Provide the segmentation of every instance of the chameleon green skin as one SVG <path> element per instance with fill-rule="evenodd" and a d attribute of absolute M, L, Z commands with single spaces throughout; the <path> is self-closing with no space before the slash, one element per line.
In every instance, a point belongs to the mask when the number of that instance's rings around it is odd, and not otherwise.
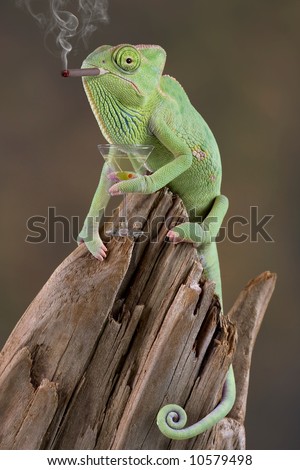
<path fill-rule="evenodd" d="M 142 176 L 114 184 L 109 190 L 110 195 L 115 195 L 134 192 L 150 194 L 166 186 L 181 197 L 189 216 L 189 222 L 182 223 L 168 232 L 170 242 L 190 242 L 195 244 L 202 262 L 205 276 L 216 283 L 216 291 L 222 303 L 222 296 L 219 263 L 215 239 L 228 208 L 228 199 L 220 193 L 222 172 L 219 150 L 214 136 L 202 117 L 191 104 L 183 88 L 173 77 L 162 75 L 167 53 L 159 46 L 151 45 L 125 46 L 101 46 L 88 56 L 81 66 L 85 68 L 99 67 L 100 75 L 93 77 L 83 77 L 83 84 L 90 104 L 103 135 L 109 143 L 154 145 L 154 149 L 147 162 L 153 171 L 152 175 Z M 192 426 L 182 429 L 185 425 L 184 410 L 176 405 L 168 405 L 160 410 L 157 419 L 157 423 L 162 433 L 173 439 L 185 439 L 193 437 L 208 429 L 229 413 L 235 401 L 235 381 L 231 365 L 226 378 L 222 399 L 219 405 L 204 418 Z M 99 184 L 92 202 L 88 216 L 79 235 L 79 241 L 83 241 L 94 256 L 101 260 L 106 257 L 107 249 L 98 234 L 99 220 L 108 202 L 107 167 L 104 165 Z"/>

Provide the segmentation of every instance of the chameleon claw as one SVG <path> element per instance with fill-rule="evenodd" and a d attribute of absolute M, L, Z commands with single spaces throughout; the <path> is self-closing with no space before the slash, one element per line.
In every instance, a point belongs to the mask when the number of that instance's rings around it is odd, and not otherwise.
<path fill-rule="evenodd" d="M 113 185 L 109 190 L 110 195 L 113 196 L 121 195 L 123 194 L 119 189 L 117 184 L 115 185 Z"/>
<path fill-rule="evenodd" d="M 98 253 L 94 254 L 94 257 L 100 261 L 104 261 L 105 258 L 107 258 L 107 253 L 102 249 L 100 249 L 100 251 Z"/>
<path fill-rule="evenodd" d="M 81 241 L 81 243 L 85 243 L 86 247 L 92 255 L 94 257 L 100 261 L 104 261 L 105 258 L 107 258 L 107 254 L 108 250 L 102 241 L 98 240 L 89 242 L 87 242 L 83 240 L 79 240 L 78 243 Z"/>
<path fill-rule="evenodd" d="M 171 242 L 175 244 L 186 241 L 178 235 L 179 234 L 175 232 L 171 230 L 167 233 L 166 240 Z"/>
<path fill-rule="evenodd" d="M 106 247 L 104 246 L 106 245 L 102 245 L 98 252 L 96 257 L 102 261 L 107 257 L 107 251 L 108 251 Z"/>
<path fill-rule="evenodd" d="M 171 230 L 171 231 L 168 232 L 166 237 L 167 241 L 169 241 L 175 244 L 182 243 L 194 243 L 193 240 L 191 240 L 187 238 L 180 237 L 180 236 L 178 233 Z"/>

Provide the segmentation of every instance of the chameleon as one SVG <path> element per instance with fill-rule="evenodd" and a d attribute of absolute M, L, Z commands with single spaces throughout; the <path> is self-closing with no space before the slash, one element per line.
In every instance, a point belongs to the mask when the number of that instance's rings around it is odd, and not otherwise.
<path fill-rule="evenodd" d="M 116 182 L 112 185 L 108 178 L 109 168 L 104 164 L 96 191 L 82 229 L 78 237 L 78 243 L 84 243 L 93 256 L 102 261 L 107 257 L 108 250 L 99 235 L 99 223 L 111 196 L 129 193 L 151 194 L 166 186 L 181 198 L 188 214 L 188 220 L 167 231 L 168 241 L 175 244 L 184 242 L 193 243 L 196 247 L 203 266 L 203 271 L 206 278 L 215 282 L 215 291 L 219 298 L 223 315 L 220 270 L 216 242 L 216 237 L 228 208 L 228 199 L 221 192 L 222 167 L 219 149 L 215 137 L 204 119 L 193 106 L 183 88 L 177 80 L 163 73 L 166 60 L 166 51 L 158 45 L 138 45 L 122 44 L 117 46 L 103 45 L 90 54 L 82 63 L 82 68 L 99 68 L 98 76 L 83 76 L 82 81 L 87 98 L 104 138 L 111 144 L 135 144 L 152 145 L 154 149 L 148 158 L 149 165 L 153 170 L 152 174 L 129 178 Z M 179 440 L 191 438 L 209 429 L 229 413 L 235 401 L 235 381 L 232 365 L 230 365 L 225 381 L 221 401 L 209 414 L 193 425 L 186 427 L 186 415 L 184 409 L 175 404 L 166 405 L 157 413 L 157 424 L 161 432 L 171 439 Z"/>

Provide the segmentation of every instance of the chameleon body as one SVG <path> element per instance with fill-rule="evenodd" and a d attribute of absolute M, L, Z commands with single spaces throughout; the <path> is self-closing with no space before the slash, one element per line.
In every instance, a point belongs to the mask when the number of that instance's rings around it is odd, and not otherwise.
<path fill-rule="evenodd" d="M 102 216 L 110 196 L 133 192 L 149 194 L 167 186 L 182 199 L 190 219 L 169 231 L 167 235 L 172 243 L 187 242 L 194 243 L 201 259 L 206 277 L 216 282 L 216 291 L 222 304 L 222 296 L 219 263 L 215 239 L 228 207 L 228 199 L 221 194 L 221 185 L 222 169 L 219 151 L 215 138 L 205 121 L 192 105 L 182 86 L 173 78 L 163 73 L 167 53 L 159 46 L 151 45 L 141 45 L 133 46 L 124 44 L 119 46 L 101 46 L 88 56 L 82 64 L 83 68 L 98 67 L 101 73 L 96 77 L 83 77 L 83 85 L 93 112 L 103 135 L 110 144 L 134 144 L 153 145 L 154 149 L 147 162 L 153 171 L 151 175 L 133 177 L 115 184 L 109 189 L 107 176 L 109 169 L 104 165 L 98 187 L 82 230 L 79 235 L 79 241 L 83 241 L 94 256 L 101 260 L 106 257 L 107 249 L 99 236 L 99 216 Z M 235 401 L 235 382 L 231 365 L 226 378 L 221 402 L 216 408 L 198 423 L 183 429 L 186 419 L 184 410 L 176 405 L 168 405 L 160 410 L 157 419 L 158 426 L 165 435 L 173 439 L 185 439 L 193 437 L 208 429 L 229 413 Z"/>

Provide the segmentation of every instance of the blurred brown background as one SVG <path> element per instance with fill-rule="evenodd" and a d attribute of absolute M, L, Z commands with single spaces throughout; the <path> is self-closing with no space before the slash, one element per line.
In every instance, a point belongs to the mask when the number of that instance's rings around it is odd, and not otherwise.
<path fill-rule="evenodd" d="M 182 83 L 192 102 L 209 123 L 219 143 L 223 161 L 223 191 L 230 199 L 229 217 L 235 215 L 249 216 L 250 206 L 258 206 L 259 218 L 269 213 L 275 216 L 267 227 L 275 243 L 266 243 L 260 237 L 258 242 L 237 244 L 226 241 L 219 246 L 222 267 L 225 310 L 230 307 L 239 292 L 249 279 L 266 270 L 278 272 L 278 283 L 257 341 L 252 368 L 247 420 L 247 444 L 249 449 L 299 449 L 300 421 L 299 311 L 298 307 L 299 225 L 299 187 L 298 176 L 299 164 L 300 2 L 296 0 L 254 0 L 247 2 L 236 0 L 168 0 L 164 1 L 110 0 L 110 24 L 101 27 L 90 39 L 88 50 L 81 48 L 69 58 L 69 66 L 78 67 L 89 51 L 102 44 L 136 43 L 153 43 L 162 45 L 168 53 L 166 73 L 174 76 Z M 96 186 L 102 163 L 96 148 L 97 143 L 104 142 L 85 97 L 80 80 L 64 80 L 59 77 L 60 60 L 45 51 L 42 33 L 27 12 L 15 7 L 15 1 L 0 3 L 1 83 L 1 251 L 1 346 L 27 306 L 59 263 L 75 248 L 75 243 L 63 243 L 60 228 L 55 243 L 30 244 L 25 242 L 27 219 L 34 215 L 47 216 L 47 207 L 56 207 L 56 213 L 70 218 L 76 215 L 83 221 Z"/>

